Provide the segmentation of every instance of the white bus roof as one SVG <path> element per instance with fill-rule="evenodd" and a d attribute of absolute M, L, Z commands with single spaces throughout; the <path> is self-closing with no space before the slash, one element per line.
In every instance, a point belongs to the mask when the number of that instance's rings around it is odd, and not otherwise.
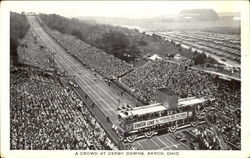
<path fill-rule="evenodd" d="M 167 110 L 167 107 L 164 106 L 160 103 L 157 103 L 153 104 L 139 107 L 135 107 L 130 110 L 128 109 L 127 111 L 126 109 L 120 110 L 118 111 L 118 115 L 119 113 L 121 117 L 126 118 L 124 117 L 139 115 L 137 116 L 144 115 L 150 113 L 158 112 L 160 111 Z M 207 100 L 203 98 L 190 97 L 190 98 L 179 99 L 178 102 L 178 106 L 183 106 L 192 105 L 205 102 Z M 125 112 L 129 113 L 126 116 Z"/>
<path fill-rule="evenodd" d="M 190 97 L 190 98 L 179 99 L 178 102 L 178 106 L 184 106 L 197 104 L 205 102 L 207 99 L 203 98 Z"/>
<path fill-rule="evenodd" d="M 126 111 L 125 109 L 124 113 L 125 111 L 128 112 L 128 115 L 124 114 L 122 111 L 124 110 L 121 110 L 121 112 L 118 112 L 122 118 L 123 117 L 137 115 L 144 115 L 144 114 L 156 112 L 166 110 L 167 108 L 160 103 L 155 103 L 157 104 L 145 105 L 147 106 L 136 107 L 131 110 Z"/>

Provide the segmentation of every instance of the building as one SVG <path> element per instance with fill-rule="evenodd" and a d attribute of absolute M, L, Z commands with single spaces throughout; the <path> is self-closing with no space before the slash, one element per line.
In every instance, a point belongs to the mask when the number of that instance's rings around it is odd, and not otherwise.
<path fill-rule="evenodd" d="M 153 55 L 147 59 L 154 60 L 162 60 L 162 59 L 159 55 L 155 54 Z"/>
<path fill-rule="evenodd" d="M 176 19 L 176 21 L 184 22 L 191 21 L 214 21 L 219 20 L 219 17 L 217 13 L 212 9 L 187 9 L 189 10 L 184 10 L 180 12 Z"/>
<path fill-rule="evenodd" d="M 175 56 L 174 54 L 174 59 L 179 60 L 183 59 L 183 58 L 178 52 Z"/>

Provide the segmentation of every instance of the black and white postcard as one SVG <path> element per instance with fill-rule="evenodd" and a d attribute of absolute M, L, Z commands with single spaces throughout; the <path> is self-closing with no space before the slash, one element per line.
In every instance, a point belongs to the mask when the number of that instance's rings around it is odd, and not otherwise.
<path fill-rule="evenodd" d="M 249 68 L 249 1 L 243 1 L 72 1 L 43 1 L 33 2 L 3 1 L 1 5 L 1 112 L 1 157 L 93 157 L 98 156 L 115 157 L 119 156 L 166 157 L 250 157 L 250 152 L 248 148 L 250 144 L 249 125 Z"/>

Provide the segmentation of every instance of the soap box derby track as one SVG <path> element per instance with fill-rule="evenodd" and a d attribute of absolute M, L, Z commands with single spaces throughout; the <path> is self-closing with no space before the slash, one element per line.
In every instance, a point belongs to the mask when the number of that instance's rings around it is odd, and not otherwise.
<path fill-rule="evenodd" d="M 51 53 L 55 53 L 54 58 L 57 67 L 62 71 L 66 71 L 68 76 L 72 76 L 72 83 L 79 86 L 78 89 L 82 89 L 90 99 L 94 101 L 96 106 L 95 107 L 99 108 L 106 117 L 111 119 L 109 121 L 122 131 L 122 128 L 119 127 L 121 122 L 127 120 L 124 116 L 123 120 L 118 118 L 122 111 L 117 110 L 119 105 L 118 100 L 120 97 L 116 94 L 120 93 L 120 90 L 111 86 L 108 86 L 106 82 L 100 77 L 95 75 L 95 73 L 87 68 L 81 63 L 73 57 L 59 44 L 43 29 L 37 20 L 36 16 L 28 16 L 32 28 L 35 30 L 36 34 L 41 40 L 44 44 L 51 52 Z M 173 101 L 168 106 L 160 101 L 167 109 L 163 109 L 162 105 L 158 104 L 152 109 L 159 109 L 163 112 L 164 111 L 169 112 L 170 117 L 164 114 L 161 116 L 164 118 L 158 118 L 148 117 L 148 119 L 152 119 L 151 121 L 143 120 L 151 123 L 150 127 L 155 135 L 156 130 L 153 130 L 160 127 L 166 127 L 167 130 L 173 132 L 181 126 L 180 122 L 184 120 L 184 123 L 191 122 L 194 126 L 198 123 L 194 119 L 198 116 L 199 112 L 197 109 L 189 108 L 193 106 L 177 106 L 176 95 L 174 99 L 168 101 Z M 171 138 L 171 133 L 158 136 L 152 137 L 152 139 L 140 139 L 144 141 L 135 141 L 134 137 L 140 138 L 138 132 L 138 137 L 128 133 L 129 131 L 125 129 L 122 142 L 128 140 L 132 143 L 134 140 L 139 149 L 146 150 L 154 150 L 159 149 L 166 148 L 170 150 L 186 150 L 190 148 L 181 144 L 175 139 Z M 134 126 L 140 133 L 149 138 L 152 134 L 152 131 L 149 130 L 149 127 L 145 127 L 137 121 L 138 122 L 133 122 L 135 125 L 130 124 L 132 132 L 132 127 Z M 131 105 L 137 105 L 136 101 L 124 95 L 123 99 Z M 157 116 L 156 113 L 160 111 L 155 111 L 154 115 Z M 192 117 L 188 116 L 192 113 Z M 141 107 L 146 108 L 146 105 Z M 156 123 L 157 121 L 162 123 Z M 109 130 L 104 129 L 108 132 Z M 103 126 L 105 127 L 105 123 Z M 125 134 L 127 131 L 127 135 Z"/>

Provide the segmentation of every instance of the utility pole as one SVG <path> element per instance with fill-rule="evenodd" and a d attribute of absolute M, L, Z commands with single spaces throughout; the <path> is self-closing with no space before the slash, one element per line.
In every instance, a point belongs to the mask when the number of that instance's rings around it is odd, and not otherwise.
<path fill-rule="evenodd" d="M 55 68 L 55 54 L 57 53 L 51 52 L 52 56 L 52 67 Z"/>
<path fill-rule="evenodd" d="M 133 51 L 133 65 L 135 68 L 135 56 Z"/>

